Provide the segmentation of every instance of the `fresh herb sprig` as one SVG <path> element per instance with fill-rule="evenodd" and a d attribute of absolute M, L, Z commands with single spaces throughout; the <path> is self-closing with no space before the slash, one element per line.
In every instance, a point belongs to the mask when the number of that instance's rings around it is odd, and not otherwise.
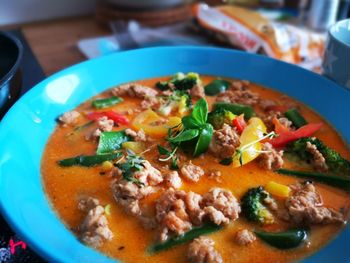
<path fill-rule="evenodd" d="M 182 118 L 182 131 L 175 133 L 170 132 L 168 138 L 169 142 L 177 146 L 184 148 L 185 146 L 184 142 L 186 142 L 186 147 L 193 144 L 192 154 L 196 157 L 203 153 L 208 149 L 213 133 L 213 126 L 207 122 L 208 114 L 208 105 L 205 99 L 202 98 L 196 103 L 191 114 Z"/>
<path fill-rule="evenodd" d="M 122 175 L 125 180 L 134 183 L 140 187 L 144 185 L 144 184 L 134 177 L 134 173 L 142 170 L 145 168 L 143 164 L 145 160 L 141 157 L 137 155 L 133 152 L 131 150 L 127 150 L 127 154 L 125 158 L 125 162 L 115 164 L 122 171 Z"/>
<path fill-rule="evenodd" d="M 164 156 L 164 158 L 159 158 L 158 160 L 162 162 L 166 162 L 170 160 L 170 168 L 174 170 L 176 170 L 179 168 L 177 162 L 178 162 L 178 158 L 176 154 L 178 147 L 174 147 L 173 145 L 171 150 L 169 150 L 159 145 L 157 145 L 159 153 L 159 154 Z"/>
<path fill-rule="evenodd" d="M 252 152 L 252 151 L 260 153 L 266 153 L 271 151 L 265 151 L 261 150 L 251 149 L 251 147 L 257 143 L 262 141 L 268 138 L 270 139 L 276 136 L 276 133 L 272 131 L 272 132 L 269 133 L 256 140 L 249 142 L 251 143 L 246 144 L 241 147 L 237 149 L 232 157 L 225 158 L 219 162 L 221 163 L 219 164 L 226 165 L 230 165 L 233 161 L 234 159 L 238 159 L 241 167 L 242 165 L 243 167 L 243 153 L 247 151 Z"/>

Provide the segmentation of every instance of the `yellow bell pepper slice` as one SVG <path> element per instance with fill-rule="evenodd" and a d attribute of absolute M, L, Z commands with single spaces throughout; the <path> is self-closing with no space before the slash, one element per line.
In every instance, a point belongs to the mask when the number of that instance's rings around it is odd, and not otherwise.
<path fill-rule="evenodd" d="M 267 130 L 265 125 L 261 119 L 256 117 L 252 117 L 248 122 L 247 127 L 243 131 L 240 138 L 240 145 L 233 157 L 233 161 L 232 163 L 233 167 L 238 167 L 245 164 L 250 162 L 259 156 L 260 152 L 262 148 L 262 144 L 258 140 L 263 137 Z M 258 142 L 251 143 L 255 141 Z M 240 154 L 236 154 L 240 152 Z"/>
<path fill-rule="evenodd" d="M 170 117 L 167 119 L 165 119 L 161 117 L 156 113 L 150 109 L 147 110 L 142 112 L 136 116 L 132 122 L 132 125 L 134 129 L 138 130 L 143 129 L 143 130 L 146 134 L 147 135 L 154 137 L 162 137 L 166 136 L 168 132 L 168 128 L 170 128 L 179 125 L 181 122 L 181 118 L 177 117 Z"/>
<path fill-rule="evenodd" d="M 271 181 L 265 186 L 265 190 L 271 194 L 272 195 L 279 196 L 277 197 L 287 198 L 290 194 L 291 189 L 288 186 L 274 182 L 275 181 Z"/>
<path fill-rule="evenodd" d="M 142 142 L 129 141 L 127 142 L 122 143 L 122 148 L 125 149 L 131 150 L 133 152 L 137 154 L 139 154 L 145 151 L 146 149 L 146 147 L 144 143 Z"/>

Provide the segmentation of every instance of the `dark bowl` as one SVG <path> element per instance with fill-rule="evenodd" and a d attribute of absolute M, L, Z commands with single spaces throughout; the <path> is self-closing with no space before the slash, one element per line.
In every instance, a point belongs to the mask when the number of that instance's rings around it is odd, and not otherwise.
<path fill-rule="evenodd" d="M 0 116 L 7 110 L 10 105 L 11 98 L 13 97 L 13 91 L 15 86 L 17 87 L 21 81 L 21 77 L 19 72 L 19 68 L 22 57 L 23 51 L 23 47 L 20 41 L 16 38 L 5 32 L 0 32 Z"/>

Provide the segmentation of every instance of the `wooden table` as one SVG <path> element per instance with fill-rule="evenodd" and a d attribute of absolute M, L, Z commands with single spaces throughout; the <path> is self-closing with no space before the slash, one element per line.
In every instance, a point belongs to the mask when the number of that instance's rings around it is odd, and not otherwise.
<path fill-rule="evenodd" d="M 80 39 L 110 34 L 111 32 L 96 25 L 93 16 L 83 16 L 85 17 L 80 17 L 35 23 L 21 26 L 21 28 L 36 57 L 37 57 L 46 75 L 50 75 L 73 64 L 80 62 L 86 59 L 80 52 L 77 47 L 77 43 Z"/>

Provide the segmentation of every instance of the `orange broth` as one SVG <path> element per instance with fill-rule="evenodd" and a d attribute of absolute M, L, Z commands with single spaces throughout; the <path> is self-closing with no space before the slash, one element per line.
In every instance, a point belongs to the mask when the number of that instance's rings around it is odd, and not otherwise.
<path fill-rule="evenodd" d="M 83 154 L 90 155 L 95 154 L 97 144 L 90 141 L 86 141 L 83 134 L 79 133 L 71 136 L 67 136 L 74 128 L 57 126 L 48 142 L 43 156 L 41 170 L 45 191 L 52 206 L 67 227 L 74 232 L 84 219 L 85 213 L 78 210 L 77 205 L 80 198 L 86 196 L 91 196 L 99 199 L 101 204 L 110 204 L 111 215 L 107 216 L 110 228 L 114 234 L 113 240 L 104 243 L 99 250 L 111 257 L 126 262 L 186 262 L 187 243 L 151 256 L 146 253 L 147 247 L 154 242 L 157 230 L 145 230 L 136 219 L 126 214 L 120 206 L 114 201 L 110 185 L 113 179 L 109 177 L 100 175 L 101 170 L 100 166 L 88 168 L 80 167 L 61 168 L 57 163 L 58 160 Z M 215 242 L 215 246 L 225 262 L 287 262 L 299 260 L 317 251 L 334 237 L 343 227 L 339 224 L 312 226 L 308 244 L 295 249 L 287 250 L 279 250 L 271 247 L 259 240 L 249 246 L 243 247 L 236 244 L 234 237 L 237 230 L 241 228 L 253 229 L 258 225 L 248 222 L 241 217 L 222 230 L 210 235 Z M 262 170 L 255 161 L 238 168 L 220 165 L 208 152 L 201 157 L 193 159 L 193 163 L 201 166 L 205 171 L 212 170 L 219 170 L 222 174 L 220 182 L 211 179 L 205 174 L 198 183 L 192 183 L 184 180 L 181 189 L 202 194 L 216 186 L 231 190 L 238 200 L 249 188 L 264 185 L 271 180 L 284 184 L 291 184 L 301 180 L 294 177 L 277 174 L 271 171 Z M 300 105 L 300 113 L 310 122 L 323 122 L 325 126 L 317 133 L 318 137 L 349 160 L 350 154 L 345 144 L 335 130 L 317 114 L 304 105 L 289 98 L 287 99 Z M 323 198 L 325 205 L 337 210 L 342 209 L 348 211 L 350 200 L 347 192 L 319 183 L 314 183 Z M 258 94 L 263 98 L 278 98 L 283 94 L 257 85 L 251 84 L 250 89 Z M 112 107 L 116 112 L 122 112 L 128 109 L 138 107 L 140 99 L 125 97 L 123 102 Z M 155 146 L 145 156 L 155 167 L 159 167 L 157 150 Z M 284 230 L 288 226 L 286 222 L 278 221 L 274 224 L 263 228 L 268 231 Z M 139 81 L 138 83 L 153 87 L 156 82 L 168 78 L 155 78 Z M 77 108 L 78 112 L 92 111 L 90 99 Z M 207 76 L 201 76 L 204 85 L 215 78 Z M 295 164 L 285 161 L 284 168 L 294 168 Z M 149 196 L 147 202 L 154 203 L 157 196 Z M 108 97 L 110 93 L 106 91 L 98 97 Z M 86 123 L 87 118 L 81 118 L 79 125 Z M 213 102 L 213 98 L 207 97 L 209 105 Z M 125 129 L 125 127 L 115 127 L 114 130 Z M 136 114 L 128 116 L 131 121 Z"/>

